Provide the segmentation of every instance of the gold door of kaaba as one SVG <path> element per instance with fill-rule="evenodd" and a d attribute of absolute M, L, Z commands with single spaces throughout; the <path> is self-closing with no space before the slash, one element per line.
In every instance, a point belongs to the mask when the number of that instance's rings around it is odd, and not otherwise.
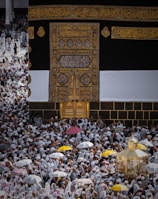
<path fill-rule="evenodd" d="M 50 23 L 50 81 L 49 100 L 53 102 L 60 102 L 60 112 L 62 118 L 74 118 L 89 117 L 89 102 L 94 102 L 99 100 L 99 23 Z"/>

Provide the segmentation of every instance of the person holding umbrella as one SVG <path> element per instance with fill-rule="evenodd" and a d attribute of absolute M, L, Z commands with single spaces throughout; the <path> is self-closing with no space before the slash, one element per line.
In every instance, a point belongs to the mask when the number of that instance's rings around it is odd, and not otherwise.
<path fill-rule="evenodd" d="M 66 134 L 69 135 L 75 135 L 80 132 L 81 132 L 81 131 L 80 127 L 77 126 L 77 122 L 74 120 L 72 120 L 71 125 L 66 131 Z"/>

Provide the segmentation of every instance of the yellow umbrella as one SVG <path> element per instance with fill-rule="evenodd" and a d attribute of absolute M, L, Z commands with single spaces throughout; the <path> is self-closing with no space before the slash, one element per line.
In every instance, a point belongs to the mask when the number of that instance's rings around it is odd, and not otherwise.
<path fill-rule="evenodd" d="M 62 146 L 57 149 L 58 152 L 70 150 L 72 150 L 72 147 L 70 146 L 65 146 L 67 145 L 63 146 Z"/>
<path fill-rule="evenodd" d="M 143 150 L 147 150 L 147 147 L 144 145 L 140 143 L 138 143 L 137 146 L 138 149 Z"/>
<path fill-rule="evenodd" d="M 128 187 L 126 185 L 122 184 L 116 184 L 112 186 L 111 189 L 111 190 L 116 191 L 128 191 Z"/>
<path fill-rule="evenodd" d="M 113 150 L 106 150 L 102 153 L 102 157 L 105 157 L 111 155 L 115 155 L 117 152 Z"/>

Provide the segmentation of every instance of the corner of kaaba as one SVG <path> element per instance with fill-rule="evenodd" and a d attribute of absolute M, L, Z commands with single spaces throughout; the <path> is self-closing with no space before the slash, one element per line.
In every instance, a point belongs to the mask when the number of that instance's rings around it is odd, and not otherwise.
<path fill-rule="evenodd" d="M 0 107 L 0 198 L 7 199 L 129 199 L 158 199 L 158 56 L 157 52 L 158 44 L 158 1 L 154 0 L 121 1 L 111 0 L 34 0 L 1 0 L 0 7 Z"/>

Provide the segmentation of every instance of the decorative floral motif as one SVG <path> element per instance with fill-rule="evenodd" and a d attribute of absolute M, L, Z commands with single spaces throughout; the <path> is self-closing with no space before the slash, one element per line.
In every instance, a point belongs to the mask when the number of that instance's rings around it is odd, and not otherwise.
<path fill-rule="evenodd" d="M 91 47 L 90 46 L 90 40 L 88 39 L 86 39 L 84 43 L 84 46 L 87 48 Z"/>
<path fill-rule="evenodd" d="M 74 43 L 73 45 L 73 40 L 72 39 L 68 39 L 67 42 L 67 46 L 69 47 L 73 47 Z"/>
<path fill-rule="evenodd" d="M 31 82 L 31 75 L 29 73 L 28 78 L 28 84 L 32 83 Z"/>
<path fill-rule="evenodd" d="M 64 47 L 65 46 L 64 41 L 63 39 L 60 39 L 58 43 L 59 48 L 60 47 Z"/>
<path fill-rule="evenodd" d="M 107 26 L 106 26 L 102 29 L 101 33 L 103 37 L 108 38 L 106 37 L 110 36 L 110 32 Z"/>
<path fill-rule="evenodd" d="M 37 34 L 39 37 L 43 37 L 45 34 L 45 32 L 44 27 L 40 26 L 38 29 Z"/>
<path fill-rule="evenodd" d="M 82 46 L 82 41 L 79 39 L 77 39 L 76 42 L 76 47 L 79 48 Z"/>
<path fill-rule="evenodd" d="M 68 81 L 68 79 L 67 74 L 66 76 L 63 72 L 62 74 L 59 74 L 59 76 L 57 78 L 58 83 L 62 85 L 65 85 Z"/>
<path fill-rule="evenodd" d="M 30 41 L 32 39 L 34 39 L 34 27 L 32 26 L 30 27 L 29 25 L 28 30 L 29 37 Z"/>
<path fill-rule="evenodd" d="M 31 95 L 31 90 L 32 89 L 28 88 L 28 97 L 32 96 Z"/>
<path fill-rule="evenodd" d="M 28 52 L 31 53 L 32 49 L 32 48 L 29 43 L 28 48 Z"/>
<path fill-rule="evenodd" d="M 91 80 L 91 77 L 87 74 L 83 74 L 80 78 L 80 80 L 83 85 L 87 85 L 90 84 Z"/>

